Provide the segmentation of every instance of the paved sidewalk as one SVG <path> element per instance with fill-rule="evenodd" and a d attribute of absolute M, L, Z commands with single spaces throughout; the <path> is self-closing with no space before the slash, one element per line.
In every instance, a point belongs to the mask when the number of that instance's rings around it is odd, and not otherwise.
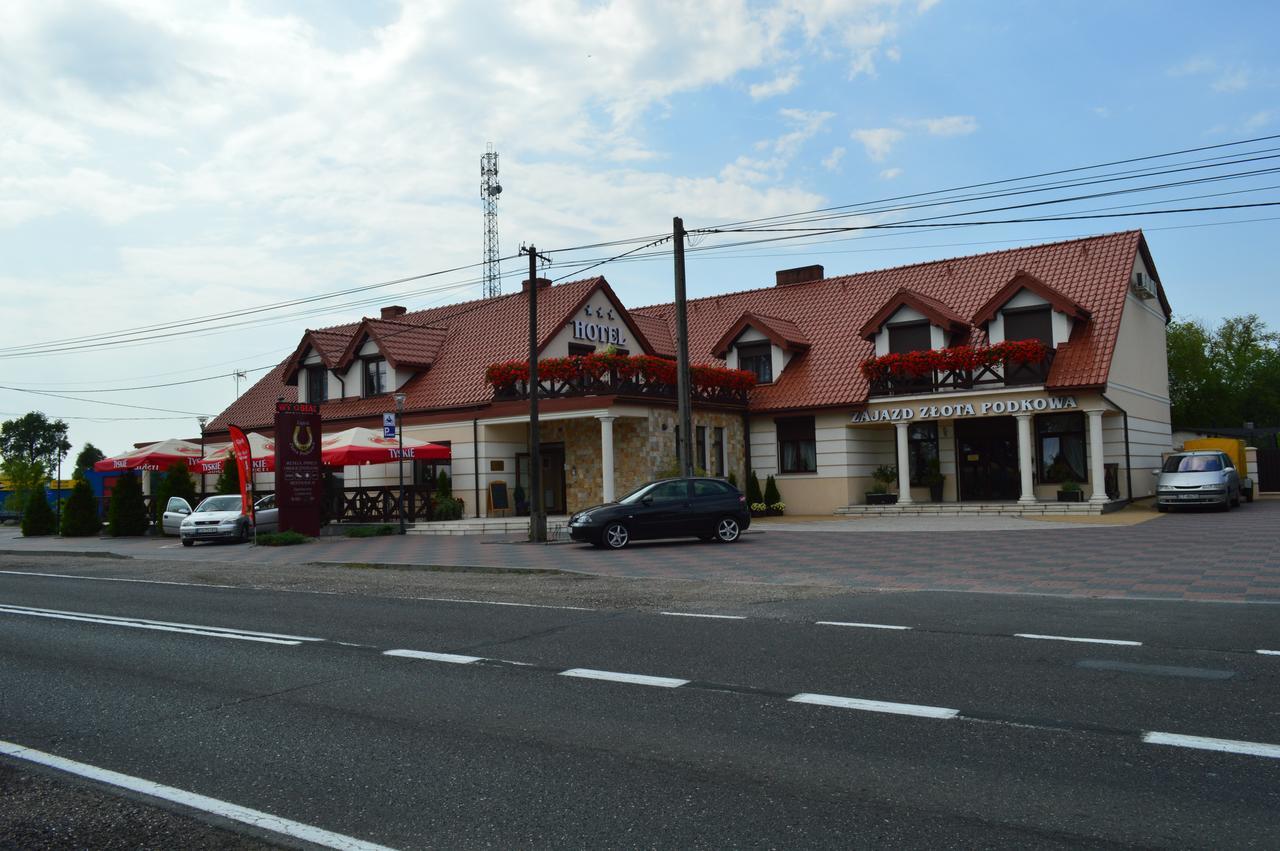
<path fill-rule="evenodd" d="M 936 528 L 936 518 L 895 518 L 888 532 L 880 522 L 850 521 L 837 528 L 816 522 L 789 532 L 761 523 L 762 530 L 731 546 L 681 541 L 636 544 L 618 553 L 573 544 L 531 545 L 513 538 L 431 537 L 335 538 L 286 549 L 212 544 L 183 549 L 174 539 L 21 539 L 11 527 L 0 530 L 0 550 L 18 552 L 34 550 L 112 552 L 144 559 L 234 561 L 275 564 L 340 562 L 553 569 L 617 577 L 708 580 L 839 586 L 853 589 L 936 590 L 1209 601 L 1280 603 L 1280 500 L 1267 499 L 1228 513 L 1190 513 L 1162 516 L 1134 525 L 1061 524 L 1025 520 L 1012 529 Z"/>

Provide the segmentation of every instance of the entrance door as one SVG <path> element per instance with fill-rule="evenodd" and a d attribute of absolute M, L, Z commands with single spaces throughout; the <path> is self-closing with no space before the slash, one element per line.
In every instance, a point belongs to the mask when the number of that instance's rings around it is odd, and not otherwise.
<path fill-rule="evenodd" d="M 969 420 L 957 420 L 955 424 L 959 492 L 961 501 L 999 501 L 1016 500 L 1020 495 L 1020 484 L 1016 423 L 1012 416 Z"/>
<path fill-rule="evenodd" d="M 543 444 L 540 449 L 541 469 L 541 485 L 543 493 L 543 508 L 548 515 L 565 514 L 565 476 L 564 472 L 565 456 L 564 444 Z"/>

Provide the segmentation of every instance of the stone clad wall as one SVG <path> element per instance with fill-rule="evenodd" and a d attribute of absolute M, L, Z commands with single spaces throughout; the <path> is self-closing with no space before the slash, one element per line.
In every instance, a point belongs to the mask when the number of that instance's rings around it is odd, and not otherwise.
<path fill-rule="evenodd" d="M 674 423 L 677 415 L 673 409 L 651 408 L 646 417 L 618 417 L 613 424 L 614 439 L 615 497 L 620 497 L 642 484 L 670 472 L 676 465 Z M 601 425 L 599 419 L 591 418 L 544 421 L 540 429 L 544 443 L 564 442 L 565 450 L 566 509 L 571 512 L 600 503 L 603 497 L 601 450 Z M 726 474 L 732 470 L 742 486 L 744 443 L 741 415 L 733 412 L 694 411 L 694 426 L 721 427 L 726 428 Z"/>

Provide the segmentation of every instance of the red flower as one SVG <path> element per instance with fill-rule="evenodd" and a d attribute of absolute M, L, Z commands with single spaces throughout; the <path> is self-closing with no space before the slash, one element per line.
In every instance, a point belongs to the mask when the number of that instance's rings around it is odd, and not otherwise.
<path fill-rule="evenodd" d="M 595 353 L 590 355 L 542 359 L 538 361 L 539 380 L 554 380 L 571 383 L 584 379 L 588 382 L 599 380 L 612 373 L 622 380 L 638 377 L 646 384 L 677 384 L 676 364 L 673 360 L 646 355 L 629 356 L 605 353 Z M 691 383 L 697 388 L 720 389 L 743 393 L 749 391 L 756 383 L 755 375 L 750 372 L 719 367 L 698 365 L 690 368 Z M 490 365 L 486 370 L 486 382 L 497 388 L 508 388 L 520 381 L 528 381 L 527 361 L 509 361 Z"/>
<path fill-rule="evenodd" d="M 893 353 L 868 359 L 861 364 L 862 374 L 870 381 L 898 378 L 924 378 L 935 372 L 959 371 L 965 372 L 992 365 L 1007 363 L 1020 364 L 1041 362 L 1049 355 L 1049 348 L 1039 339 L 1030 340 L 1008 341 L 983 347 L 960 346 L 937 350 L 922 350 L 905 353 Z"/>

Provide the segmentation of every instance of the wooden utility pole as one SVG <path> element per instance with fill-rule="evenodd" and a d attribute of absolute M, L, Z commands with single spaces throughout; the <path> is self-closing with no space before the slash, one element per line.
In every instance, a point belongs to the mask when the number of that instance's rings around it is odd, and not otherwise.
<path fill-rule="evenodd" d="M 673 217 L 673 226 L 677 365 L 677 409 L 679 425 L 678 452 L 678 465 L 683 477 L 693 476 L 692 451 L 693 431 L 690 404 L 690 381 L 684 245 L 686 233 L 681 217 Z"/>
<path fill-rule="evenodd" d="M 530 539 L 534 542 L 545 542 L 547 538 L 546 516 L 542 490 L 539 415 L 538 402 L 538 374 L 537 365 L 538 351 L 537 296 L 538 292 L 536 263 L 539 258 L 535 245 L 531 245 L 527 248 L 521 248 L 520 253 L 529 255 L 528 297 L 529 309 L 529 347 L 528 368 L 529 424 L 530 490 Z"/>

